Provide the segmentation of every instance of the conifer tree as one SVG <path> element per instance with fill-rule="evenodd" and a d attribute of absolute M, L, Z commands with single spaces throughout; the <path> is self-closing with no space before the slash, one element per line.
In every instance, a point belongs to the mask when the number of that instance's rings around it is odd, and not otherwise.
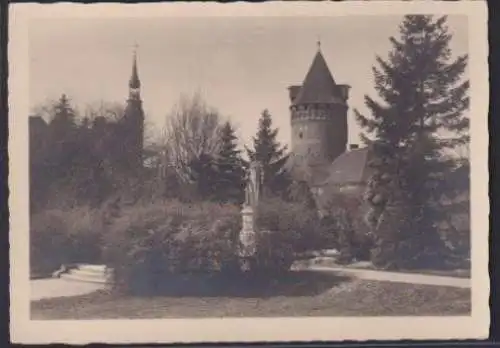
<path fill-rule="evenodd" d="M 59 178 L 67 174 L 70 170 L 71 163 L 74 160 L 70 154 L 78 148 L 77 130 L 75 121 L 76 115 L 75 111 L 66 95 L 64 93 L 57 102 L 52 105 L 50 118 L 48 139 L 49 141 L 49 162 L 52 169 L 54 178 Z"/>
<path fill-rule="evenodd" d="M 214 157 L 203 152 L 200 156 L 193 158 L 189 164 L 190 181 L 194 185 L 196 190 L 195 195 L 197 199 L 206 200 L 216 200 L 216 185 L 218 173 L 217 168 L 217 163 Z"/>
<path fill-rule="evenodd" d="M 70 130 L 75 127 L 75 111 L 71 105 L 69 100 L 64 93 L 60 98 L 57 103 L 54 104 L 53 109 L 51 123 L 50 121 L 51 126 L 57 134 L 59 136 L 65 133 L 69 133 Z"/>
<path fill-rule="evenodd" d="M 259 120 L 259 125 L 257 133 L 253 140 L 253 149 L 247 149 L 248 157 L 253 161 L 258 161 L 262 165 L 263 175 L 263 191 L 264 195 L 286 196 L 290 180 L 287 172 L 284 167 L 288 159 L 287 147 L 280 144 L 276 139 L 278 133 L 278 129 L 272 129 L 272 117 L 267 109 L 263 111 Z"/>
<path fill-rule="evenodd" d="M 370 112 L 370 117 L 355 110 L 356 119 L 365 131 L 362 137 L 372 148 L 374 156 L 373 174 L 365 197 L 373 207 L 367 219 L 376 240 L 377 247 L 374 251 L 374 262 L 380 266 L 393 268 L 416 266 L 437 262 L 444 259 L 442 245 L 437 226 L 443 218 L 441 199 L 448 194 L 445 183 L 448 174 L 452 171 L 457 162 L 444 154 L 445 150 L 469 143 L 469 122 L 466 113 L 469 103 L 468 93 L 469 82 L 463 78 L 467 63 L 467 54 L 453 58 L 449 45 L 452 37 L 446 25 L 446 16 L 437 18 L 427 15 L 410 15 L 405 17 L 399 29 L 399 38 L 391 37 L 392 49 L 387 60 L 377 57 L 378 67 L 374 67 L 375 88 L 381 102 L 365 95 L 365 103 Z"/>
<path fill-rule="evenodd" d="M 226 122 L 222 127 L 220 133 L 220 146 L 217 158 L 217 176 L 215 185 L 216 189 L 217 200 L 221 202 L 228 202 L 240 204 L 244 201 L 245 177 L 245 163 L 241 157 L 241 152 L 237 147 L 235 132 L 230 122 Z"/>

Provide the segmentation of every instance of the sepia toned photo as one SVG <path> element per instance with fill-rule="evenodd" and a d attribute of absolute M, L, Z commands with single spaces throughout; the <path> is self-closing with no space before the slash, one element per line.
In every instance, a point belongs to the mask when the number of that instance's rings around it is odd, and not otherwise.
<path fill-rule="evenodd" d="M 485 338 L 489 325 L 487 255 L 488 227 L 487 112 L 488 108 L 486 10 L 484 2 L 371 2 L 322 3 L 103 5 L 12 5 L 9 52 L 11 235 L 11 333 L 18 343 L 279 341 L 299 340 Z"/>

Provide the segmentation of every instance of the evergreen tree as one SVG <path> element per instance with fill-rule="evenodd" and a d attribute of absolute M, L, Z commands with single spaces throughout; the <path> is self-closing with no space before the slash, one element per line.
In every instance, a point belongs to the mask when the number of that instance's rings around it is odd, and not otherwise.
<path fill-rule="evenodd" d="M 68 134 L 70 130 L 76 126 L 75 120 L 76 116 L 75 111 L 71 105 L 69 100 L 65 94 L 63 94 L 53 108 L 52 117 L 50 124 L 54 131 L 59 133 L 56 135 Z"/>
<path fill-rule="evenodd" d="M 216 199 L 221 202 L 228 202 L 240 204 L 244 201 L 245 180 L 245 164 L 241 156 L 241 151 L 237 149 L 237 145 L 236 142 L 237 138 L 234 133 L 234 129 L 229 122 L 226 122 L 221 129 L 220 138 L 220 147 L 217 159 L 217 175 L 215 189 L 216 195 Z"/>
<path fill-rule="evenodd" d="M 288 160 L 287 147 L 280 144 L 276 139 L 278 133 L 278 129 L 272 129 L 272 118 L 268 110 L 264 110 L 260 117 L 258 130 L 256 135 L 253 139 L 253 150 L 247 148 L 248 157 L 253 161 L 258 161 L 262 165 L 263 175 L 263 191 L 264 195 L 286 196 L 290 180 L 284 166 Z"/>
<path fill-rule="evenodd" d="M 361 135 L 372 147 L 375 160 L 372 164 L 374 174 L 370 181 L 366 198 L 372 206 L 368 219 L 377 243 L 373 261 L 383 267 L 398 267 L 421 266 L 425 263 L 434 263 L 444 258 L 441 240 L 437 228 L 443 218 L 442 203 L 443 197 L 450 194 L 443 183 L 457 162 L 444 155 L 446 150 L 469 143 L 469 121 L 465 113 L 469 104 L 468 92 L 469 82 L 463 78 L 467 63 L 467 54 L 453 59 L 449 44 L 452 37 L 446 25 L 446 17 L 435 18 L 427 15 L 410 15 L 405 17 L 399 29 L 399 38 L 390 38 L 393 47 L 387 60 L 377 57 L 378 67 L 374 67 L 375 87 L 381 102 L 365 95 L 365 103 L 370 111 L 370 118 L 355 110 L 357 120 L 367 133 Z"/>
<path fill-rule="evenodd" d="M 203 153 L 195 159 L 194 157 L 188 165 L 190 176 L 190 181 L 194 186 L 196 192 L 194 194 L 191 198 L 203 200 L 216 200 L 216 185 L 218 174 L 216 161 L 214 157 L 208 154 Z"/>
<path fill-rule="evenodd" d="M 48 165 L 50 166 L 51 176 L 53 180 L 70 179 L 71 174 L 75 171 L 71 168 L 75 159 L 73 155 L 79 149 L 77 128 L 75 123 L 76 113 L 65 93 L 61 97 L 52 107 L 50 118 L 48 138 L 49 146 L 48 151 L 49 155 L 48 160 Z"/>

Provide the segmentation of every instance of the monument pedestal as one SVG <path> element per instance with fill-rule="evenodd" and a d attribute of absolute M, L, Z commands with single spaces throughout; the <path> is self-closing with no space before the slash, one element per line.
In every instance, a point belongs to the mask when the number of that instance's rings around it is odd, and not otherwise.
<path fill-rule="evenodd" d="M 239 237 L 240 245 L 239 252 L 239 256 L 242 264 L 242 268 L 247 270 L 251 268 L 250 265 L 251 258 L 256 254 L 256 235 L 255 222 L 256 208 L 258 205 L 260 190 L 262 183 L 262 168 L 259 162 L 253 161 L 250 164 L 250 171 L 246 189 L 245 190 L 245 203 L 241 212 L 242 218 L 242 228 Z"/>
<path fill-rule="evenodd" d="M 254 211 L 251 206 L 245 205 L 241 211 L 242 217 L 242 228 L 240 232 L 240 239 L 239 237 L 241 243 L 240 254 L 241 257 L 249 257 L 254 255 L 256 250 L 256 239 L 254 227 Z"/>

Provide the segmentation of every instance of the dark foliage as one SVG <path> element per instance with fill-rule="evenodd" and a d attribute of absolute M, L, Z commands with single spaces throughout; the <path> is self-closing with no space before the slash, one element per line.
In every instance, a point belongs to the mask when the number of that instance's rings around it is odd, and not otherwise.
<path fill-rule="evenodd" d="M 288 159 L 287 147 L 280 144 L 276 139 L 278 133 L 278 129 L 272 129 L 272 117 L 268 110 L 264 110 L 259 120 L 259 125 L 257 133 L 253 140 L 253 149 L 246 149 L 251 160 L 260 162 L 263 169 L 263 191 L 264 195 L 286 197 L 290 179 L 288 173 L 284 167 Z"/>
<path fill-rule="evenodd" d="M 69 100 L 64 94 L 59 101 L 47 108 L 48 118 L 47 122 L 40 118 L 34 118 L 30 123 L 30 200 L 33 213 L 45 209 L 83 205 L 97 207 L 114 194 L 138 194 L 140 180 L 143 174 L 136 165 L 133 169 L 129 163 L 135 163 L 142 158 L 142 149 L 135 148 L 125 149 L 121 140 L 125 138 L 136 138 L 136 132 L 142 132 L 142 129 L 131 129 L 126 125 L 129 120 L 123 119 L 112 121 L 103 116 L 95 115 L 93 122 L 86 118 L 79 122 L 78 114 L 71 105 Z"/>
<path fill-rule="evenodd" d="M 105 232 L 104 216 L 101 211 L 85 207 L 81 207 L 73 209 L 67 209 L 63 210 L 57 209 L 45 211 L 34 215 L 31 219 L 30 238 L 30 264 L 32 273 L 39 273 L 46 274 L 54 271 L 59 268 L 62 264 L 70 264 L 80 262 L 100 262 L 101 258 L 101 239 Z"/>
<path fill-rule="evenodd" d="M 447 208 L 442 205 L 443 196 L 454 201 L 456 192 L 450 191 L 447 182 L 449 175 L 456 167 L 458 160 L 445 155 L 445 150 L 455 149 L 459 146 L 467 147 L 469 139 L 468 129 L 469 121 L 466 114 L 469 104 L 468 91 L 470 83 L 462 78 L 467 66 L 467 54 L 453 59 L 449 44 L 452 37 L 446 25 L 446 17 L 435 18 L 427 15 L 408 15 L 400 26 L 400 38 L 390 38 L 393 47 L 388 59 L 377 58 L 378 67 L 374 67 L 375 87 L 382 102 L 365 95 L 365 102 L 370 112 L 369 118 L 356 111 L 356 118 L 366 132 L 363 136 L 366 142 L 372 146 L 374 160 L 371 164 L 374 170 L 366 197 L 371 206 L 369 214 L 370 227 L 376 239 L 373 261 L 377 266 L 385 268 L 434 267 L 444 260 L 446 251 L 438 229 Z"/>
<path fill-rule="evenodd" d="M 237 147 L 237 138 L 234 130 L 230 123 L 227 121 L 221 129 L 220 136 L 220 148 L 216 160 L 217 174 L 214 187 L 215 191 L 215 198 L 218 202 L 239 204 L 243 203 L 245 186 L 245 170 L 246 164 L 241 156 L 241 152 Z"/>

